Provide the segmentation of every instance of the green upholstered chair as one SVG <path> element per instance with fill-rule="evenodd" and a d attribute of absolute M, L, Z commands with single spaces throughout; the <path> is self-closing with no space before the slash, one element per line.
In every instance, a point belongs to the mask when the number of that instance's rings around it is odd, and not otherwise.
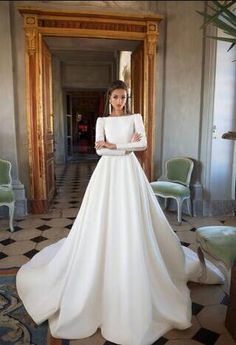
<path fill-rule="evenodd" d="M 172 198 L 176 200 L 177 204 L 177 215 L 178 223 L 181 224 L 182 220 L 182 205 L 184 200 L 187 200 L 188 211 L 192 216 L 191 207 L 191 198 L 189 185 L 194 165 L 193 161 L 191 159 L 184 157 L 178 157 L 167 160 L 165 163 L 165 170 L 163 175 L 156 181 L 150 183 L 155 195 L 160 197 L 165 198 L 165 206 L 167 206 L 167 202 L 168 198 Z"/>
<path fill-rule="evenodd" d="M 225 324 L 226 327 L 234 339 L 236 341 L 236 329 L 235 325 L 236 309 L 236 227 L 228 226 L 207 226 L 203 227 L 199 227 L 196 231 L 196 240 L 199 245 L 198 251 L 198 255 L 201 262 L 203 266 L 203 275 L 206 274 L 206 265 L 204 255 L 207 254 L 209 258 L 218 261 L 225 267 L 227 272 L 231 272 L 228 276 L 225 272 L 226 278 L 230 277 L 230 285 L 228 281 L 229 302 L 227 309 Z"/>
<path fill-rule="evenodd" d="M 0 159 L 0 206 L 6 206 L 9 208 L 10 224 L 10 229 L 13 233 L 14 229 L 13 226 L 14 206 L 14 201 L 15 203 L 14 197 L 14 193 L 12 188 L 11 167 L 11 163 L 8 161 Z"/>

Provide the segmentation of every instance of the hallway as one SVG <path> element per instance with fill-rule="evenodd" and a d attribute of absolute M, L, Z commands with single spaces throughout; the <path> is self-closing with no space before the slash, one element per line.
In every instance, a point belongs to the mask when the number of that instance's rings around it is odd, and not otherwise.
<path fill-rule="evenodd" d="M 96 161 L 88 161 L 79 163 L 73 163 L 66 165 L 61 165 L 57 167 L 57 196 L 49 213 L 42 215 L 29 215 L 23 219 L 19 219 L 15 221 L 15 233 L 10 233 L 8 229 L 8 221 L 0 218 L 0 270 L 5 269 L 19 267 L 26 262 L 39 251 L 50 244 L 55 242 L 68 235 L 81 204 L 86 187 L 96 165 Z M 231 345 L 235 344 L 225 328 L 224 323 L 227 301 L 227 296 L 221 286 L 213 285 L 214 286 L 190 283 L 191 293 L 193 304 L 193 323 L 192 327 L 185 331 L 170 331 L 157 341 L 154 345 L 195 345 L 199 344 L 212 345 Z M 176 220 L 176 214 L 168 212 L 167 217 L 183 244 L 196 251 L 195 233 L 196 227 L 204 225 L 219 225 L 223 223 L 236 226 L 236 217 L 203 218 L 191 218 L 184 215 L 184 221 L 181 226 L 178 226 Z M 83 340 L 70 341 L 70 345 L 112 345 L 103 338 L 98 330 L 96 334 Z"/>

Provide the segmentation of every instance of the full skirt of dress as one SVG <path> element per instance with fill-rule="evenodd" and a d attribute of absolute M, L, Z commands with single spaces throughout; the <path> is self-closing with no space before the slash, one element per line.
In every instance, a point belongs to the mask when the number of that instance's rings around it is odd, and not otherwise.
<path fill-rule="evenodd" d="M 104 338 L 118 344 L 127 345 L 150 345 L 171 328 L 185 329 L 191 326 L 191 303 L 189 290 L 186 284 L 187 280 L 185 254 L 177 236 L 170 226 L 134 153 L 122 156 L 103 156 L 99 161 L 88 184 L 80 209 L 68 236 L 54 244 L 47 247 L 37 254 L 27 263 L 21 267 L 17 274 L 17 290 L 28 312 L 37 324 L 48 319 L 52 335 L 57 338 L 78 339 L 91 336 L 99 327 Z"/>

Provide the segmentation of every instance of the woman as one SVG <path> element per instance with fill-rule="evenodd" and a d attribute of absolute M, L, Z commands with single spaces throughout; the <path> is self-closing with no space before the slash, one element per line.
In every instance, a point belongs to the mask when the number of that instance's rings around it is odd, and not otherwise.
<path fill-rule="evenodd" d="M 127 345 L 150 345 L 171 328 L 185 329 L 191 326 L 191 303 L 189 290 L 186 284 L 188 279 L 197 281 L 201 272 L 199 263 L 194 252 L 181 247 L 179 239 L 171 228 L 157 201 L 146 177 L 133 151 L 145 150 L 147 144 L 143 122 L 140 114 L 129 115 L 126 110 L 127 86 L 121 81 L 115 81 L 108 90 L 106 110 L 110 109 L 108 116 L 97 119 L 95 146 L 98 154 L 102 156 L 97 165 L 86 190 L 81 207 L 68 237 L 44 249 L 32 258 L 30 262 L 22 266 L 17 275 L 17 286 L 18 292 L 27 310 L 37 324 L 48 319 L 52 335 L 59 338 L 78 339 L 91 336 L 99 327 L 104 338 L 118 344 Z M 218 276 L 213 274 L 213 282 L 217 282 Z"/>

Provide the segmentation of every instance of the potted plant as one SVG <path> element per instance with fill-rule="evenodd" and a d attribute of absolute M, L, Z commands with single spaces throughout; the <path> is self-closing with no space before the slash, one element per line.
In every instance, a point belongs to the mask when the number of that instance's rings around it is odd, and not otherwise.
<path fill-rule="evenodd" d="M 228 51 L 233 48 L 236 43 L 236 14 L 235 16 L 236 2 L 234 1 L 212 1 L 207 3 L 206 12 L 196 11 L 204 17 L 204 22 L 201 28 L 203 28 L 208 25 L 211 24 L 219 29 L 221 29 L 224 33 L 228 35 L 228 37 L 206 36 L 221 41 L 229 42 L 230 46 Z"/>

